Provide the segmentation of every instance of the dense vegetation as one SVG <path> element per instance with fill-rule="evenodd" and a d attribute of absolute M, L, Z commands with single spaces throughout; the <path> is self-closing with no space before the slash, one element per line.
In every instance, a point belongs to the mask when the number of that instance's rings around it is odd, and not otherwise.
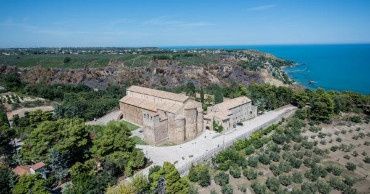
<path fill-rule="evenodd" d="M 131 130 L 123 122 L 112 122 L 105 126 L 86 126 L 82 119 L 75 118 L 71 119 L 67 118 L 60 119 L 53 117 L 50 113 L 46 113 L 39 111 L 29 113 L 25 117 L 15 119 L 13 128 L 9 128 L 8 122 L 3 115 L 3 110 L 0 115 L 1 121 L 1 154 L 5 157 L 0 168 L 0 185 L 5 185 L 8 187 L 0 187 L 8 192 L 19 193 L 27 193 L 31 191 L 34 193 L 50 193 L 52 189 L 63 183 L 67 183 L 64 193 L 101 193 L 110 185 L 115 184 L 118 177 L 124 177 L 131 176 L 133 172 L 145 166 L 147 162 L 142 152 L 135 148 L 135 140 L 131 138 Z M 46 180 L 38 176 L 28 176 L 16 178 L 8 168 L 17 165 L 31 164 L 42 161 L 47 164 L 47 169 L 48 175 Z M 21 138 L 25 142 L 20 151 L 15 152 L 9 141 L 15 137 Z"/>
<path fill-rule="evenodd" d="M 104 90 L 95 91 L 87 86 L 81 85 L 67 85 L 57 84 L 51 85 L 39 84 L 31 85 L 22 82 L 17 74 L 6 74 L 0 78 L 0 84 L 5 86 L 8 90 L 26 95 L 37 96 L 50 100 L 59 102 L 55 111 L 57 117 L 64 118 L 72 118 L 76 117 L 85 119 L 86 120 L 91 120 L 102 116 L 114 108 L 118 106 L 118 101 L 125 93 L 125 87 L 111 86 Z"/>

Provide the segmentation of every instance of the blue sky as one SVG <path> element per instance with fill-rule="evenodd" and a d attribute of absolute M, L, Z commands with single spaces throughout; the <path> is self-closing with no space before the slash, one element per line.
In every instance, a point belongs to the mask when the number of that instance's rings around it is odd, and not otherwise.
<path fill-rule="evenodd" d="M 123 0 L 119 1 L 107 0 L 0 0 L 0 47 L 53 47 L 72 46 L 76 47 L 85 46 L 157 46 L 202 45 L 244 45 L 267 44 L 301 44 L 334 43 L 370 43 L 370 0 Z"/>

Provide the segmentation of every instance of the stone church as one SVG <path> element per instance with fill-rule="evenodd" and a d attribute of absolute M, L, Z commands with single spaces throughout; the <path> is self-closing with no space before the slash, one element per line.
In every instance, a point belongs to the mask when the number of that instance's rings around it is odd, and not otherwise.
<path fill-rule="evenodd" d="M 130 86 L 127 90 L 126 96 L 120 100 L 120 108 L 123 118 L 128 121 L 144 127 L 144 140 L 150 144 L 156 144 L 169 143 L 178 144 L 195 138 L 203 131 L 203 115 L 202 104 L 183 94 L 179 94 L 163 91 L 137 86 Z"/>

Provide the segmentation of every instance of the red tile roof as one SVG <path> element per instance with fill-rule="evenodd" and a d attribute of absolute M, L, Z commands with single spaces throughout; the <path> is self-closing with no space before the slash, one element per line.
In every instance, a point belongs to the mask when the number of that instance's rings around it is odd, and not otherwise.
<path fill-rule="evenodd" d="M 44 167 L 46 165 L 42 162 L 38 162 L 38 163 L 31 165 L 30 168 L 34 169 L 32 170 L 37 170 Z"/>
<path fill-rule="evenodd" d="M 20 176 L 29 174 L 30 172 L 29 167 L 27 166 L 17 166 L 17 167 L 13 169 L 13 171 L 16 175 Z"/>

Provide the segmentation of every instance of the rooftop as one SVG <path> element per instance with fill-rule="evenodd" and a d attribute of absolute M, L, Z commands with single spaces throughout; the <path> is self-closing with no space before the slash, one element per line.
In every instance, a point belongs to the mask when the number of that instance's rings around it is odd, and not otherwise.
<path fill-rule="evenodd" d="M 220 111 L 225 110 L 223 111 L 229 110 L 246 103 L 251 102 L 252 101 L 248 98 L 244 96 L 241 96 L 233 99 L 225 100 L 224 102 L 217 104 L 213 106 L 214 108 Z"/>
<path fill-rule="evenodd" d="M 180 109 L 183 107 L 177 103 L 163 103 L 157 102 L 155 103 L 151 101 L 149 101 L 145 99 L 137 98 L 128 96 L 124 96 L 120 101 L 124 103 L 132 105 L 138 107 L 155 112 L 159 109 L 159 110 L 163 110 L 167 112 L 170 112 L 175 113 Z"/>
<path fill-rule="evenodd" d="M 208 111 L 208 113 L 203 117 L 206 119 L 211 119 L 214 117 L 220 118 L 220 119 L 224 120 L 228 119 L 231 114 L 231 112 L 230 110 L 241 105 L 252 101 L 248 98 L 244 96 L 240 96 L 242 97 L 239 97 L 232 99 L 225 100 L 224 102 L 217 104 L 212 107 L 212 111 Z"/>
<path fill-rule="evenodd" d="M 161 98 L 168 99 L 180 102 L 185 102 L 189 97 L 183 94 L 178 94 L 165 91 L 162 91 L 154 89 L 138 86 L 131 86 L 126 90 L 129 91 L 143 94 L 157 97 Z"/>

